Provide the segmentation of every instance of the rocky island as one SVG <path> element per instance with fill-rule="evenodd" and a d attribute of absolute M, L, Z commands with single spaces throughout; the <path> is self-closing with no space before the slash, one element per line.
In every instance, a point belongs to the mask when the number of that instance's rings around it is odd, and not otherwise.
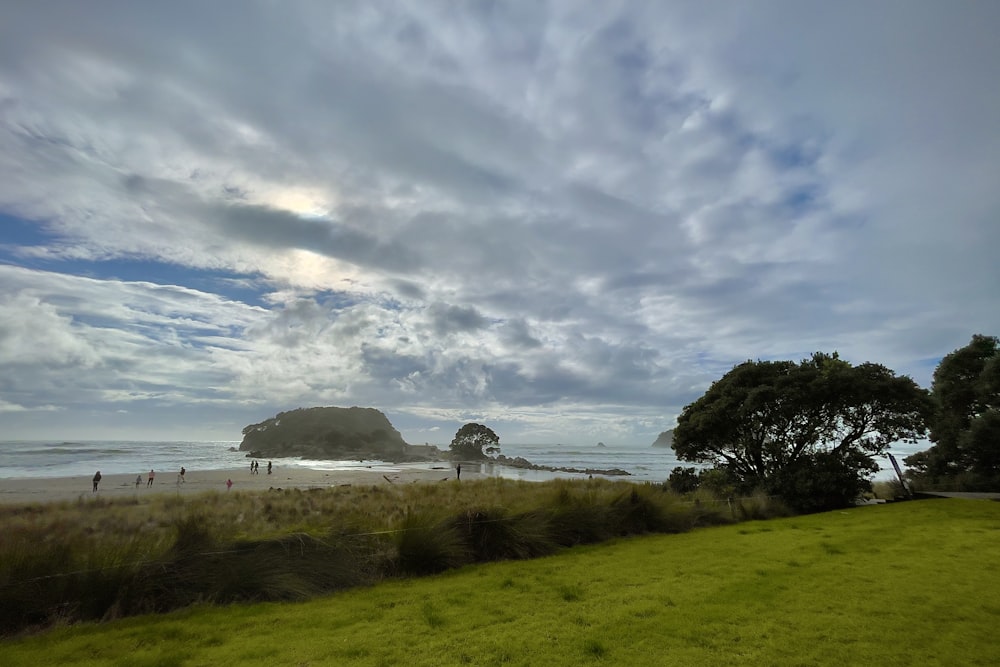
<path fill-rule="evenodd" d="M 431 445 L 408 445 L 382 412 L 374 408 L 311 407 L 282 412 L 265 421 L 245 427 L 242 432 L 244 437 L 238 449 L 256 458 L 281 457 L 298 457 L 322 460 L 376 459 L 393 462 L 440 460 L 443 452 Z"/>

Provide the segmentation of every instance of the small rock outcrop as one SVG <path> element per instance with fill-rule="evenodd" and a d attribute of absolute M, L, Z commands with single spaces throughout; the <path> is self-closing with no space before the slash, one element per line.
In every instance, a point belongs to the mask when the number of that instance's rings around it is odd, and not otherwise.
<path fill-rule="evenodd" d="M 558 466 L 549 466 L 532 463 L 522 457 L 508 457 L 504 455 L 498 455 L 494 461 L 499 464 L 514 468 L 554 472 L 564 472 L 580 474 L 614 476 L 628 476 L 632 474 L 625 470 L 617 468 L 609 469 L 587 468 L 578 468 Z"/>

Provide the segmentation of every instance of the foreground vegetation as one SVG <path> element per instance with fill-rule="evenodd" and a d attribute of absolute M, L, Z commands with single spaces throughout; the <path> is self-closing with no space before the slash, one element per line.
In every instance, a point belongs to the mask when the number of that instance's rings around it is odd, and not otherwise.
<path fill-rule="evenodd" d="M 198 606 L 168 615 L 138 617 L 110 623 L 56 629 L 43 635 L 0 642 L 0 663 L 7 665 L 215 665 L 542 665 L 614 664 L 991 665 L 996 659 L 995 629 L 1000 619 L 1000 574 L 995 556 L 1000 545 L 1000 503 L 962 500 L 930 500 L 857 508 L 845 511 L 711 528 L 680 535 L 643 537 L 572 549 L 548 558 L 472 566 L 432 577 L 397 580 L 297 604 L 261 604 L 224 607 Z"/>
<path fill-rule="evenodd" d="M 167 496 L 146 500 L 88 501 L 0 508 L 0 635 L 85 620 L 111 619 L 150 612 L 165 612 L 198 603 L 301 600 L 394 577 L 430 574 L 472 563 L 543 556 L 567 547 L 641 533 L 679 533 L 695 527 L 774 515 L 782 509 L 761 497 L 719 502 L 707 496 L 681 497 L 658 486 L 599 480 L 557 481 L 541 484 L 494 479 L 474 482 L 281 491 L 241 494 L 207 494 L 199 497 Z"/>

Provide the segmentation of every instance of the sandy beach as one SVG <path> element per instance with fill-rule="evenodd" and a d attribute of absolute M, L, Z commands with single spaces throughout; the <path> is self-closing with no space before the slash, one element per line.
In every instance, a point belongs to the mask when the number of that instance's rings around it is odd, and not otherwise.
<path fill-rule="evenodd" d="M 389 471 L 377 469 L 322 470 L 294 467 L 275 468 L 270 476 L 264 466 L 258 475 L 251 475 L 249 469 L 186 470 L 185 482 L 178 482 L 178 471 L 157 471 L 152 487 L 147 486 L 147 473 L 143 473 L 141 483 L 137 487 L 135 475 L 104 475 L 95 494 L 92 490 L 92 476 L 0 479 L 0 503 L 11 504 L 42 502 L 69 501 L 99 497 L 103 499 L 134 498 L 157 494 L 194 494 L 210 491 L 227 492 L 227 480 L 234 482 L 228 492 L 249 491 L 263 491 L 273 488 L 322 488 L 349 485 L 382 485 L 455 481 L 455 470 L 449 463 L 429 463 L 415 466 L 405 466 Z M 475 470 L 463 471 L 462 478 L 470 480 L 485 477 Z"/>

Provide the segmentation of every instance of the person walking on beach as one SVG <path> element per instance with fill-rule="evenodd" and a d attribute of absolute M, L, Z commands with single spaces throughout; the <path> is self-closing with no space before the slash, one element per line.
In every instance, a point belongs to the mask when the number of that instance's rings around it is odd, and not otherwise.
<path fill-rule="evenodd" d="M 456 465 L 456 474 L 457 480 L 461 481 L 460 480 L 462 467 L 460 463 Z"/>
<path fill-rule="evenodd" d="M 268 475 L 272 474 L 272 463 L 273 462 L 269 461 L 267 467 L 267 473 Z"/>
<path fill-rule="evenodd" d="M 135 486 L 137 490 L 140 486 L 142 482 L 142 475 L 140 474 L 136 476 L 135 485 Z"/>
<path fill-rule="evenodd" d="M 98 490 L 98 486 L 102 478 L 101 472 L 98 470 L 93 478 L 93 491 L 95 494 Z"/>
<path fill-rule="evenodd" d="M 226 482 L 227 490 L 228 491 L 230 490 L 233 484 L 233 483 L 230 477 Z"/>
<path fill-rule="evenodd" d="M 182 466 L 180 470 L 180 482 L 182 483 L 186 483 L 186 479 L 185 478 L 186 471 L 185 467 Z"/>
<path fill-rule="evenodd" d="M 154 482 L 155 474 L 154 470 L 152 469 L 151 469 L 148 474 L 147 483 L 147 488 L 152 486 Z"/>

